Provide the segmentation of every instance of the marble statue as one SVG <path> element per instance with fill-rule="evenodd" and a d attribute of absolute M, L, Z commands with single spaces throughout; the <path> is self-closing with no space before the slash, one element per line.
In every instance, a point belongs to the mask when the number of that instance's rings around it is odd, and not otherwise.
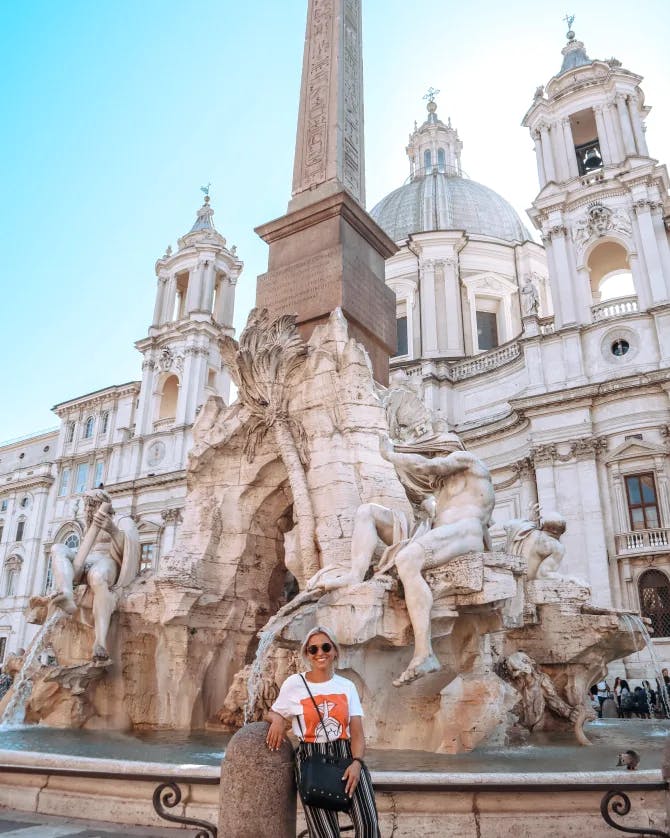
<path fill-rule="evenodd" d="M 526 519 L 512 519 L 505 524 L 507 539 L 506 549 L 508 553 L 526 558 L 528 563 L 527 579 L 559 579 L 563 577 L 557 572 L 565 554 L 565 548 L 560 539 L 566 528 L 566 519 L 558 512 L 546 512 L 537 521 Z"/>
<path fill-rule="evenodd" d="M 79 608 L 74 595 L 74 587 L 85 582 L 92 595 L 92 609 L 95 637 L 92 655 L 93 660 L 108 660 L 107 639 L 112 615 L 116 609 L 118 598 L 118 589 L 127 586 L 136 577 L 139 567 L 140 544 L 136 526 L 130 517 L 115 523 L 112 518 L 113 512 L 109 495 L 104 490 L 98 489 L 86 494 L 85 503 L 87 529 L 79 549 L 75 550 L 63 544 L 54 544 L 51 550 L 52 566 L 56 590 L 51 602 L 68 614 L 73 615 Z"/>
<path fill-rule="evenodd" d="M 383 457 L 394 465 L 404 486 L 411 486 L 414 492 L 435 497 L 435 515 L 429 524 L 392 547 L 392 553 L 383 564 L 385 569 L 391 559 L 403 584 L 406 604 L 414 634 L 414 653 L 408 667 L 393 684 L 400 687 L 442 667 L 433 652 L 431 641 L 431 609 L 433 601 L 432 591 L 422 575 L 423 570 L 439 567 L 460 556 L 491 549 L 489 527 L 495 500 L 491 476 L 485 465 L 475 455 L 463 450 L 453 450 L 445 456 L 435 451 L 437 441 L 398 447 L 412 448 L 412 453 L 399 452 L 387 437 L 381 437 L 380 450 Z M 447 444 L 455 446 L 453 434 Z"/>
<path fill-rule="evenodd" d="M 537 288 L 530 275 L 526 275 L 523 286 L 520 288 L 522 311 L 524 317 L 538 315 L 540 302 Z"/>
<path fill-rule="evenodd" d="M 504 662 L 504 668 L 510 682 L 522 697 L 518 708 L 520 724 L 531 732 L 541 729 L 547 708 L 557 716 L 570 720 L 575 726 L 575 733 L 581 744 L 590 744 L 582 729 L 588 715 L 585 707 L 573 706 L 561 699 L 551 678 L 540 670 L 534 660 L 526 652 L 518 651 L 508 656 Z"/>

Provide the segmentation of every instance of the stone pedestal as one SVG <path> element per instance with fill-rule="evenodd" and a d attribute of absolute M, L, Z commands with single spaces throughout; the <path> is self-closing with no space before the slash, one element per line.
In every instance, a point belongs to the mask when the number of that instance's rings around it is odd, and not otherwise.
<path fill-rule="evenodd" d="M 364 345 L 371 358 L 375 379 L 384 385 L 388 384 L 388 360 L 396 351 L 395 295 L 384 283 L 384 261 L 397 251 L 395 244 L 347 192 L 341 191 L 259 227 L 255 231 L 270 245 L 268 271 L 257 278 L 256 306 L 268 308 L 272 314 L 297 313 L 297 322 L 304 339 L 308 339 L 316 325 L 326 323 L 331 312 L 339 306 L 349 322 L 349 334 Z"/>
<path fill-rule="evenodd" d="M 245 726 L 235 734 L 228 745 L 222 767 L 218 834 L 224 838 L 296 838 L 296 795 L 293 762 L 293 750 L 286 740 L 278 751 L 274 753 L 268 749 L 265 742 L 269 725 L 265 722 L 257 722 Z"/>

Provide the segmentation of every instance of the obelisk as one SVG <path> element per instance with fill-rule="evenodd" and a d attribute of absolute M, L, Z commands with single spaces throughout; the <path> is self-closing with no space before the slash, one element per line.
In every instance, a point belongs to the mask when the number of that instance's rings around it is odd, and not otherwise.
<path fill-rule="evenodd" d="M 286 215 L 255 230 L 269 245 L 268 271 L 257 280 L 256 305 L 266 307 L 273 313 L 297 313 L 300 330 L 305 338 L 339 306 L 348 320 L 350 334 L 364 344 L 370 356 L 376 381 L 388 383 L 388 359 L 396 350 L 395 294 L 384 284 L 384 261 L 398 248 L 364 209 L 365 193 L 361 0 L 309 0 L 303 63 L 292 194 Z"/>

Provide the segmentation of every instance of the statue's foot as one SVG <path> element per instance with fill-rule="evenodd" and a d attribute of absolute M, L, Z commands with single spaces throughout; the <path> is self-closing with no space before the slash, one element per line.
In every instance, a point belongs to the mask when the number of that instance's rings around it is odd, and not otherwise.
<path fill-rule="evenodd" d="M 331 591 L 343 587 L 358 584 L 360 580 L 355 577 L 350 568 L 326 567 L 323 568 L 309 580 L 306 586 L 306 591 L 314 591 L 320 589 L 327 591 Z"/>
<path fill-rule="evenodd" d="M 408 684 L 430 673 L 438 671 L 443 667 L 435 655 L 432 653 L 424 658 L 412 659 L 409 666 L 401 676 L 393 681 L 393 685 L 397 687 Z"/>
<path fill-rule="evenodd" d="M 109 655 L 105 647 L 100 644 L 96 644 L 94 647 L 92 658 L 95 661 L 104 661 L 109 660 Z"/>
<path fill-rule="evenodd" d="M 73 594 L 69 592 L 57 592 L 52 598 L 52 603 L 66 613 L 71 615 L 75 613 L 77 609 Z"/>

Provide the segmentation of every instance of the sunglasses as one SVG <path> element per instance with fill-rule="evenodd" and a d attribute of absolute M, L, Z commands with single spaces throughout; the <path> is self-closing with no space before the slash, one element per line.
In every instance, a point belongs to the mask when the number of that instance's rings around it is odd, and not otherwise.
<path fill-rule="evenodd" d="M 319 646 L 315 644 L 307 647 L 306 651 L 308 655 L 312 656 L 316 655 L 319 651 L 323 651 L 323 653 L 329 653 L 333 648 L 331 643 L 326 642 Z"/>

